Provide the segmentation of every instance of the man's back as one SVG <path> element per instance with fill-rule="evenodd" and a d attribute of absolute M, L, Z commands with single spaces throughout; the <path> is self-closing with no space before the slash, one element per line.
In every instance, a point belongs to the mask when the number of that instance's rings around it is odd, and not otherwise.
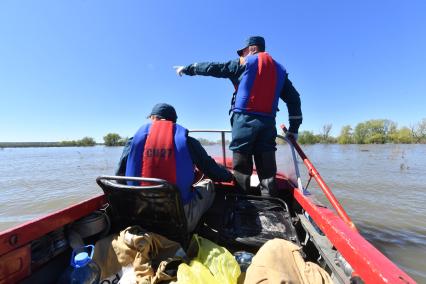
<path fill-rule="evenodd" d="M 191 187 L 194 176 L 194 168 L 192 159 L 191 159 L 187 145 L 187 130 L 178 124 L 165 120 L 156 120 L 141 127 L 134 136 L 127 161 L 126 170 L 126 176 L 139 176 L 164 179 L 178 187 L 181 192 L 182 198 L 184 204 L 188 203 L 193 197 Z"/>
<path fill-rule="evenodd" d="M 116 175 L 122 175 L 140 177 L 140 176 L 164 179 L 178 186 L 188 224 L 188 230 L 193 231 L 204 212 L 209 209 L 215 197 L 214 185 L 211 179 L 220 181 L 231 181 L 234 176 L 225 168 L 220 167 L 206 152 L 197 140 L 188 136 L 188 130 L 176 123 L 177 113 L 170 104 L 160 103 L 154 106 L 149 116 L 151 123 L 143 125 L 124 147 Z M 194 172 L 194 163 L 210 179 L 204 179 L 193 186 Z"/>
<path fill-rule="evenodd" d="M 232 110 L 235 112 L 251 113 L 266 116 L 275 117 L 277 109 L 279 97 L 283 87 L 286 70 L 279 64 L 266 52 L 261 52 L 248 56 L 245 59 L 245 69 L 243 73 L 237 90 L 235 103 Z"/>

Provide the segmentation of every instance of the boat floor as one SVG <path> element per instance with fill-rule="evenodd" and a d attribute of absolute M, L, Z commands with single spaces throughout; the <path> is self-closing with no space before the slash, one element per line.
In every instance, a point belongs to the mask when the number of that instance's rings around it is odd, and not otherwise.
<path fill-rule="evenodd" d="M 243 242 L 239 242 L 231 241 L 223 237 L 224 221 L 224 215 L 228 211 L 229 213 L 229 203 L 226 199 L 230 192 L 219 186 L 216 186 L 216 196 L 213 204 L 209 210 L 204 215 L 194 233 L 198 234 L 225 247 L 232 252 L 240 250 L 249 251 L 255 253 L 258 249 L 260 245 L 248 245 Z M 286 205 L 286 216 L 278 219 L 273 218 L 266 227 L 271 227 L 271 223 L 281 223 L 279 224 L 272 224 L 273 230 L 283 231 L 280 237 L 285 238 L 284 235 L 291 241 L 298 243 L 295 227 L 293 225 L 291 216 Z M 242 221 L 251 228 L 258 227 L 258 231 L 256 232 L 251 231 L 250 233 L 260 233 L 271 228 L 265 228 L 265 220 L 260 222 L 258 216 L 251 215 L 252 219 Z M 261 191 L 261 197 L 270 198 L 268 191 Z M 282 194 L 282 202 L 284 197 L 289 200 L 290 195 Z M 253 196 L 254 200 L 258 196 Z M 266 240 L 263 240 L 262 243 Z"/>

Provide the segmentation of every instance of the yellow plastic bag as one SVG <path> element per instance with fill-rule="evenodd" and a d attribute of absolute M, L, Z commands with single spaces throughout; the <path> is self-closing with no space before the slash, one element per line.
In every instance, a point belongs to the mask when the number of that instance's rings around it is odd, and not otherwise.
<path fill-rule="evenodd" d="M 194 234 L 188 253 L 189 257 L 191 254 L 191 250 L 196 251 L 196 257 L 191 261 L 190 265 L 182 264 L 179 266 L 177 275 L 179 283 L 198 284 L 198 283 L 225 284 L 236 284 L 241 273 L 239 265 L 232 254 L 227 249 L 216 244 L 206 239 Z"/>
<path fill-rule="evenodd" d="M 230 284 L 237 283 L 238 278 L 241 273 L 240 268 L 237 262 L 234 257 L 227 249 L 216 244 L 207 239 L 194 235 L 193 239 L 197 242 L 198 246 L 198 251 L 196 259 L 209 269 L 213 275 L 216 280 L 220 283 L 226 284 Z"/>
<path fill-rule="evenodd" d="M 179 265 L 178 269 L 177 274 L 178 283 L 199 284 L 197 283 L 214 284 L 221 284 L 216 281 L 212 274 L 210 272 L 204 265 L 194 259 L 189 266 L 184 263 Z"/>

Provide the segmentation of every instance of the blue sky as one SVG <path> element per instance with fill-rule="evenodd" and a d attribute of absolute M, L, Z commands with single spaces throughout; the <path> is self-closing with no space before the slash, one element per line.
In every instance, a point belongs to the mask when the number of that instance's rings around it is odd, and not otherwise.
<path fill-rule="evenodd" d="M 106 0 L 36 1 L 2 0 L 0 6 L 0 141 L 55 141 L 77 139 L 90 135 L 100 142 L 106 133 L 115 132 L 123 136 L 132 136 L 139 127 L 154 104 L 158 102 L 168 102 L 176 107 L 179 117 L 178 122 L 188 128 L 229 128 L 228 110 L 233 88 L 228 80 L 203 77 L 177 77 L 171 66 L 204 61 L 226 61 L 236 58 L 235 52 L 249 35 L 263 35 L 266 39 L 267 51 L 287 68 L 290 78 L 301 95 L 304 120 L 301 130 L 319 132 L 324 124 L 333 123 L 333 135 L 338 134 L 342 125 L 354 125 L 367 119 L 385 118 L 393 120 L 401 126 L 411 126 L 426 117 L 426 1 L 366 1 L 213 1 L 110 1 Z M 288 118 L 285 105 L 281 101 L 277 121 L 287 123 Z"/>

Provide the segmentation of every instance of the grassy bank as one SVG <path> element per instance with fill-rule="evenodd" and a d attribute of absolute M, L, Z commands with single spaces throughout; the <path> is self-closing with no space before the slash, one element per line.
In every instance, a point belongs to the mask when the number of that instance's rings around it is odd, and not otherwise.
<path fill-rule="evenodd" d="M 35 147 L 61 147 L 60 142 L 0 142 L 0 148 L 8 148 Z"/>
<path fill-rule="evenodd" d="M 37 147 L 64 147 L 91 146 L 95 146 L 93 145 L 86 145 L 68 144 L 61 142 L 0 142 L 0 148 L 16 148 Z"/>

